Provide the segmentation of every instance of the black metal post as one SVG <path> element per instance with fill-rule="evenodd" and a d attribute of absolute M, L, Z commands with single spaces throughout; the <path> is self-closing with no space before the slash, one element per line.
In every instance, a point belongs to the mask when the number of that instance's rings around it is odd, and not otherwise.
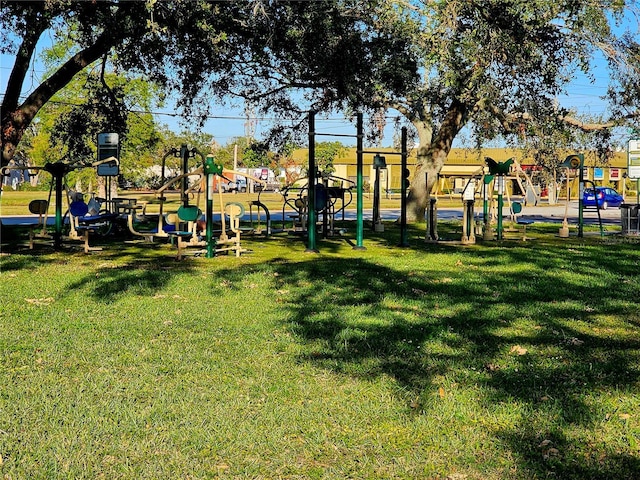
<path fill-rule="evenodd" d="M 307 252 L 318 253 L 316 245 L 316 208 L 315 201 L 316 197 L 315 193 L 316 179 L 315 150 L 315 111 L 310 111 L 308 116 L 309 128 L 309 138 L 308 181 L 308 194 L 307 201 L 308 223 L 307 227 L 308 241 Z"/>
<path fill-rule="evenodd" d="M 401 230 L 401 237 L 399 247 L 408 247 L 409 245 L 408 241 L 407 222 L 407 186 L 404 177 L 404 173 L 407 168 L 407 159 L 408 155 L 407 146 L 407 128 L 402 126 L 401 135 L 401 220 L 400 224 Z"/>

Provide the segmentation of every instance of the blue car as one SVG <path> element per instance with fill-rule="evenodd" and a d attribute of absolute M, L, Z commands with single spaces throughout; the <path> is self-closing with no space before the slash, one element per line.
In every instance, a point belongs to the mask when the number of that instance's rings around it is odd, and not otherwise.
<path fill-rule="evenodd" d="M 584 190 L 583 199 L 583 205 L 586 207 L 596 207 L 596 196 L 597 198 L 597 204 L 600 209 L 606 209 L 609 207 L 619 207 L 624 202 L 624 198 L 615 189 L 607 187 L 596 187 L 594 196 L 594 188 L 588 188 Z"/>

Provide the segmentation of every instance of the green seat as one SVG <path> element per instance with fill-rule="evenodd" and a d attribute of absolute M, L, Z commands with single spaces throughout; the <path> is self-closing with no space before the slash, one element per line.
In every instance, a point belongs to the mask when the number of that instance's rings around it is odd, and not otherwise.
<path fill-rule="evenodd" d="M 195 231 L 191 228 L 194 222 L 198 220 L 202 214 L 201 210 L 195 205 L 180 206 L 177 212 L 177 214 L 179 221 L 188 223 L 185 229 L 178 228 L 174 231 L 167 232 L 169 236 L 177 237 L 177 243 L 178 253 L 177 258 L 179 261 L 182 257 L 182 251 L 186 244 L 183 240 L 184 239 L 195 236 Z"/>
<path fill-rule="evenodd" d="M 202 213 L 198 207 L 194 205 L 189 205 L 187 206 L 183 206 L 179 207 L 177 213 L 180 220 L 187 222 L 193 222 L 199 219 Z"/>
<path fill-rule="evenodd" d="M 522 204 L 519 202 L 512 202 L 511 209 L 513 213 L 513 214 L 517 215 L 521 213 L 522 211 Z"/>
<path fill-rule="evenodd" d="M 533 219 L 522 218 L 521 214 L 523 209 L 522 203 L 518 202 L 511 202 L 511 208 L 512 218 L 516 224 L 521 225 L 523 230 L 522 233 L 523 234 L 522 238 L 523 242 L 527 240 L 526 233 L 526 229 L 527 225 L 531 225 L 531 224 L 535 223 Z"/>

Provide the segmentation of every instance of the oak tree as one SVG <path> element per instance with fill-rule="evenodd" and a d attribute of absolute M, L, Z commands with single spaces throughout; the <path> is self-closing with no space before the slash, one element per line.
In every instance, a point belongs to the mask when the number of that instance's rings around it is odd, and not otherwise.
<path fill-rule="evenodd" d="M 464 127 L 470 127 L 479 139 L 501 135 L 518 134 L 523 125 L 548 124 L 558 121 L 577 129 L 588 131 L 612 127 L 637 118 L 640 80 L 640 46 L 633 32 L 620 31 L 613 27 L 627 15 L 638 14 L 633 9 L 634 2 L 618 0 L 457 0 L 427 2 L 415 0 L 394 1 L 387 20 L 403 35 L 413 37 L 413 47 L 421 59 L 422 82 L 398 97 L 389 92 L 380 100 L 386 107 L 398 110 L 415 129 L 418 139 L 416 174 L 411 182 L 408 217 L 413 220 L 422 218 L 431 190 L 456 138 Z M 597 52 L 603 55 L 612 74 L 608 98 L 613 106 L 610 120 L 593 124 L 577 119 L 570 110 L 556 103 L 559 95 L 565 92 L 576 72 L 581 71 L 588 76 Z"/>

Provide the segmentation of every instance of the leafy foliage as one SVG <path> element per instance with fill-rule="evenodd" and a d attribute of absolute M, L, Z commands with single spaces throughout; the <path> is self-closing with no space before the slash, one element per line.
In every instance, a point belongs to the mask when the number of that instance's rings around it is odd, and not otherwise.
<path fill-rule="evenodd" d="M 418 173 L 412 183 L 409 200 L 410 216 L 420 219 L 428 200 L 428 194 L 451 148 L 453 141 L 465 126 L 471 126 L 472 133 L 479 144 L 488 139 L 521 134 L 522 125 L 538 124 L 540 133 L 560 119 L 572 129 L 587 130 L 581 121 L 568 122 L 569 113 L 557 105 L 557 96 L 563 93 L 576 72 L 584 72 L 588 77 L 596 52 L 604 51 L 618 75 L 613 77 L 612 89 L 620 94 L 611 96 L 612 101 L 631 105 L 630 98 L 638 98 L 632 83 L 638 84 L 639 74 L 636 42 L 630 38 L 617 37 L 612 26 L 634 3 L 615 0 L 599 2 L 499 0 L 480 2 L 455 0 L 447 2 L 400 2 L 389 11 L 386 21 L 413 38 L 413 44 L 421 59 L 422 82 L 400 96 L 380 92 L 387 107 L 397 109 L 415 129 L 418 139 Z M 623 82 L 620 74 L 623 70 L 630 78 Z M 432 180 L 425 182 L 425 175 Z"/>
<path fill-rule="evenodd" d="M 141 74 L 167 91 L 180 93 L 179 107 L 185 115 L 203 119 L 213 99 L 243 98 L 276 115 L 295 117 L 298 112 L 312 108 L 317 110 L 330 109 L 340 106 L 369 104 L 378 88 L 399 91 L 412 79 L 417 64 L 408 53 L 409 44 L 385 32 L 366 27 L 383 1 L 369 2 L 365 6 L 355 0 L 312 2 L 283 1 L 279 2 L 226 2 L 173 0 L 160 2 L 30 2 L 3 1 L 1 13 L 3 26 L 23 43 L 9 45 L 27 65 L 33 53 L 32 47 L 45 31 L 52 31 L 55 38 L 65 38 L 77 53 L 73 62 L 58 64 L 50 78 L 27 99 L 19 114 L 14 112 L 26 70 L 16 69 L 3 104 L 7 116 L 3 118 L 3 132 L 8 142 L 3 161 L 7 160 L 36 110 L 86 65 L 106 54 L 111 54 L 115 66 L 122 71 Z M 399 66 L 407 70 L 399 76 Z"/>
<path fill-rule="evenodd" d="M 123 101 L 124 93 L 122 87 L 118 86 L 113 89 L 107 88 L 99 83 L 99 80 L 92 76 L 90 76 L 84 90 L 87 96 L 83 104 L 75 105 L 58 117 L 53 126 L 52 141 L 66 146 L 68 155 L 75 161 L 89 162 L 95 158 L 95 151 L 91 149 L 92 142 L 96 139 L 98 134 L 104 132 L 112 132 L 120 134 L 121 138 L 126 137 L 127 127 L 127 116 Z"/>
<path fill-rule="evenodd" d="M 324 174 L 330 174 L 334 172 L 333 162 L 341 156 L 345 152 L 345 147 L 339 142 L 317 142 L 315 148 L 316 167 Z"/>

